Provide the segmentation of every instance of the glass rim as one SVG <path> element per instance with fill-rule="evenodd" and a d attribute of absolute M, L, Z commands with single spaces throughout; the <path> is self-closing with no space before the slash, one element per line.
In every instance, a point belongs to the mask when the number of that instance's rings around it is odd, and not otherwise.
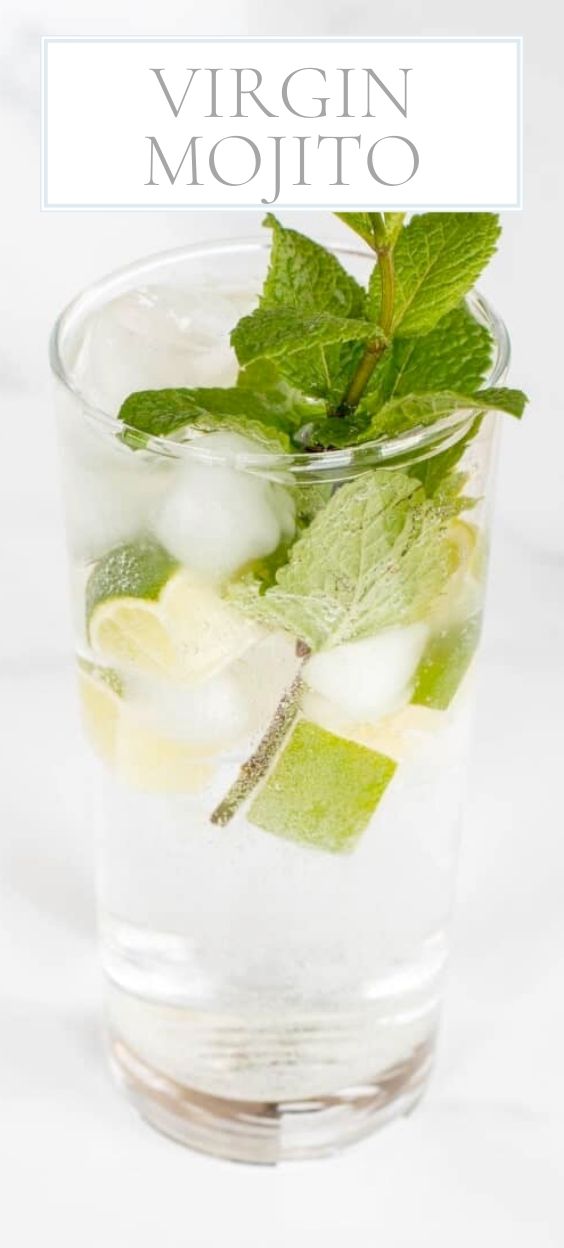
<path fill-rule="evenodd" d="M 326 476 L 328 470 L 342 471 L 353 464 L 392 465 L 424 459 L 455 444 L 470 427 L 475 417 L 475 409 L 458 409 L 430 426 L 416 426 L 394 437 L 382 436 L 371 441 L 338 449 L 319 451 L 278 451 L 234 452 L 218 451 L 201 444 L 200 440 L 180 442 L 167 437 L 150 435 L 143 443 L 142 452 L 175 459 L 189 458 L 209 463 L 227 464 L 246 470 L 292 470 L 300 476 L 316 475 L 320 471 Z M 211 240 L 160 251 L 116 269 L 84 288 L 65 306 L 55 322 L 49 340 L 49 359 L 52 372 L 65 389 L 81 406 L 80 416 L 113 436 L 129 433 L 133 440 L 140 432 L 89 400 L 72 378 L 63 362 L 61 350 L 62 338 L 74 321 L 100 305 L 100 297 L 122 287 L 128 277 L 146 276 L 173 260 L 203 259 L 220 254 L 270 252 L 270 240 L 257 235 L 244 238 Z M 506 325 L 487 299 L 474 288 L 465 299 L 470 309 L 490 331 L 494 346 L 494 357 L 484 386 L 491 387 L 503 380 L 510 364 L 510 341 Z M 369 262 L 372 253 L 356 246 L 326 242 L 325 246 L 335 255 L 347 255 Z"/>

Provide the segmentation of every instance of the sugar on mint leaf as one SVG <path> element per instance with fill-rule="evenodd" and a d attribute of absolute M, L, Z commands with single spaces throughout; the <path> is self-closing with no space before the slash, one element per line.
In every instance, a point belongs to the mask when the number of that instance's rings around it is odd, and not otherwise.
<path fill-rule="evenodd" d="M 475 212 L 427 213 L 414 216 L 406 227 L 401 230 L 394 249 L 395 288 L 394 299 L 393 334 L 402 337 L 428 333 L 446 313 L 456 306 L 472 287 L 494 252 L 500 231 L 499 221 L 495 214 Z M 369 300 L 370 315 L 377 321 L 379 315 L 381 298 L 381 275 L 377 266 L 370 281 Z"/>
<path fill-rule="evenodd" d="M 277 571 L 275 584 L 261 595 L 255 577 L 244 577 L 230 586 L 228 596 L 242 611 L 272 627 L 280 627 L 303 639 L 314 652 L 366 637 L 386 627 L 406 625 L 422 617 L 444 587 L 454 568 L 452 547 L 446 536 L 446 520 L 440 508 L 427 498 L 419 481 L 403 472 L 372 469 L 338 489 L 291 548 L 288 562 Z"/>
<path fill-rule="evenodd" d="M 249 810 L 248 821 L 266 831 L 316 849 L 334 853 L 351 851 L 368 825 L 396 769 L 396 763 L 386 756 L 357 743 L 337 736 L 308 721 L 301 721 L 296 726 Z"/>

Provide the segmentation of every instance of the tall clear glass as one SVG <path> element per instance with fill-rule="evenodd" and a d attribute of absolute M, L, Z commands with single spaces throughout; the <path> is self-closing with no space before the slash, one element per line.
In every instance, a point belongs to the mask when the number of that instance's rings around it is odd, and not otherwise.
<path fill-rule="evenodd" d="M 237 372 L 228 332 L 259 291 L 269 257 L 265 245 L 255 241 L 192 247 L 152 258 L 108 278 L 78 297 L 57 322 L 52 342 L 76 624 L 77 671 L 85 728 L 93 752 L 93 813 L 99 845 L 100 949 L 107 983 L 107 1034 L 112 1070 L 145 1119 L 179 1141 L 217 1155 L 254 1162 L 321 1156 L 354 1141 L 416 1104 L 429 1080 L 442 995 L 478 636 L 483 602 L 495 419 L 487 415 L 459 463 L 470 508 L 457 515 L 445 504 L 443 521 L 452 569 L 421 618 L 379 629 L 359 642 L 312 654 L 297 630 L 260 623 L 226 589 L 250 566 L 273 555 L 321 508 L 350 492 L 417 480 L 417 470 L 463 438 L 472 421 L 460 411 L 438 425 L 352 450 L 286 455 L 262 450 L 237 434 L 140 441 L 115 417 L 129 392 L 153 387 L 231 385 Z M 490 385 L 502 380 L 509 360 L 506 330 L 482 298 L 473 294 L 470 308 L 494 335 L 495 353 Z M 387 564 L 369 547 L 363 572 L 369 592 L 386 594 Z M 369 275 L 366 255 L 340 248 L 340 260 L 362 281 Z"/>

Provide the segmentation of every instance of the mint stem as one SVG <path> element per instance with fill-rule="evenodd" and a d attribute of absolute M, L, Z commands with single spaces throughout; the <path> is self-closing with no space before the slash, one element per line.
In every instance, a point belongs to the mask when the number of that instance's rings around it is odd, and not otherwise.
<path fill-rule="evenodd" d="M 341 412 L 350 412 L 357 406 L 378 361 L 389 344 L 381 338 L 368 343 L 362 358 L 352 378 L 341 406 Z M 380 314 L 378 324 L 387 338 L 392 330 L 395 287 L 395 278 L 392 249 L 388 246 L 378 249 L 378 263 L 381 273 L 382 290 Z"/>
<path fill-rule="evenodd" d="M 296 718 L 304 685 L 303 668 L 311 651 L 303 643 L 299 652 L 302 657 L 302 662 L 291 684 L 282 696 L 271 722 L 255 751 L 242 766 L 236 779 L 226 795 L 212 813 L 210 817 L 211 823 L 223 827 L 227 825 L 240 807 L 247 799 L 267 772 L 269 766 L 289 732 Z"/>

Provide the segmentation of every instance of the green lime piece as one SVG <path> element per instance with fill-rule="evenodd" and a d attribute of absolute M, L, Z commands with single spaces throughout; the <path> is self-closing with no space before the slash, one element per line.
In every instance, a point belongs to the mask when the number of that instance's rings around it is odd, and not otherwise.
<path fill-rule="evenodd" d="M 81 656 L 78 656 L 78 666 L 81 671 L 95 680 L 106 686 L 111 690 L 119 697 L 123 696 L 124 691 L 123 682 L 118 672 L 112 668 L 99 665 L 88 660 Z"/>
<path fill-rule="evenodd" d="M 481 629 L 481 615 L 475 615 L 462 623 L 431 638 L 424 652 L 415 675 L 415 686 L 411 701 L 416 704 L 439 710 L 447 710 L 466 673 L 478 643 Z"/>
<path fill-rule="evenodd" d="M 138 541 L 117 546 L 98 561 L 88 580 L 86 590 L 86 602 L 87 618 L 90 619 L 96 607 L 108 600 L 122 597 L 156 600 L 178 565 L 161 546 L 150 538 L 143 538 Z"/>
<path fill-rule="evenodd" d="M 330 852 L 344 852 L 352 849 L 365 829 L 396 769 L 396 763 L 391 759 L 355 742 L 341 738 L 308 721 L 302 721 L 294 729 L 272 772 L 250 808 L 249 819 L 251 823 L 273 834 Z"/>

